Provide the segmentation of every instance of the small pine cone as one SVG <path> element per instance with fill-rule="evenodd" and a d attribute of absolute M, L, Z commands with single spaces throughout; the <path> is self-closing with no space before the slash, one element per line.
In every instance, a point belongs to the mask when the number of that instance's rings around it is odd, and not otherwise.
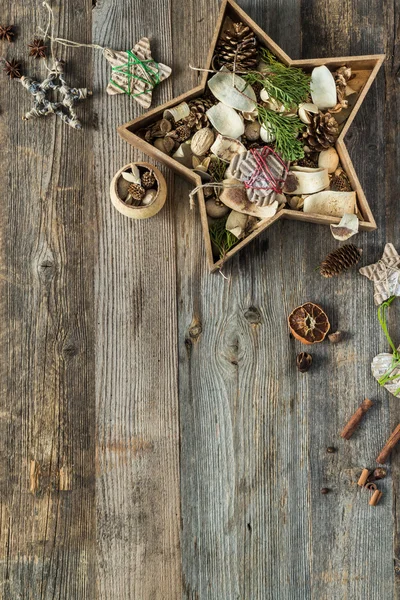
<path fill-rule="evenodd" d="M 191 126 L 190 128 L 187 124 L 183 124 L 179 126 L 174 130 L 168 133 L 167 133 L 166 137 L 170 137 L 178 142 L 183 142 L 187 140 L 191 135 Z"/>
<path fill-rule="evenodd" d="M 362 250 L 358 248 L 353 244 L 347 244 L 330 253 L 321 264 L 319 267 L 320 274 L 325 277 L 328 278 L 338 275 L 349 268 L 356 265 L 361 258 Z"/>
<path fill-rule="evenodd" d="M 336 87 L 338 100 L 338 109 L 347 108 L 348 104 L 346 97 L 346 89 L 348 81 L 352 78 L 351 67 L 342 66 L 336 71 L 332 74 L 335 80 Z"/>
<path fill-rule="evenodd" d="M 129 194 L 134 200 L 141 201 L 144 196 L 146 192 L 146 190 L 139 184 L 132 183 L 129 185 L 128 192 Z"/>
<path fill-rule="evenodd" d="M 185 124 L 189 126 L 192 130 L 198 130 L 208 126 L 209 122 L 206 112 L 215 102 L 211 99 L 201 97 L 203 98 L 198 98 L 189 102 L 190 111 L 190 115 L 181 120 L 179 124 Z"/>
<path fill-rule="evenodd" d="M 303 136 L 308 147 L 313 151 L 322 151 L 332 146 L 335 142 L 339 133 L 339 127 L 335 118 L 328 112 L 324 113 L 320 112 L 318 114 L 314 115 Z"/>
<path fill-rule="evenodd" d="M 255 69 L 258 63 L 258 43 L 253 31 L 246 25 L 241 22 L 233 23 L 230 27 L 223 31 L 217 43 L 216 52 L 216 58 L 220 67 L 225 66 L 231 70 L 243 71 Z"/>
<path fill-rule="evenodd" d="M 147 190 L 153 188 L 156 182 L 156 179 L 154 174 L 153 171 L 146 171 L 141 177 L 141 183 L 143 188 Z"/>

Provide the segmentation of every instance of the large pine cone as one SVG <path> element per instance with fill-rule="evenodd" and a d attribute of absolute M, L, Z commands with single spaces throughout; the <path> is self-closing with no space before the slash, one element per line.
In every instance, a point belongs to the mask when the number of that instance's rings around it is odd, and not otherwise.
<path fill-rule="evenodd" d="M 335 118 L 328 112 L 324 113 L 320 112 L 313 116 L 311 122 L 307 127 L 306 131 L 303 134 L 306 144 L 305 150 L 309 152 L 324 150 L 334 145 L 339 133 L 339 127 Z"/>
<path fill-rule="evenodd" d="M 361 254 L 362 250 L 358 248 L 353 244 L 346 244 L 327 255 L 327 256 L 319 267 L 320 274 L 325 277 L 328 278 L 338 275 L 349 268 L 357 264 L 361 258 Z"/>
<path fill-rule="evenodd" d="M 235 71 L 252 70 L 258 65 L 258 42 L 252 30 L 247 26 L 241 22 L 237 23 L 232 23 L 232 27 L 223 31 L 218 41 L 216 49 L 216 58 L 220 67 L 225 66 L 232 71 L 235 65 Z"/>

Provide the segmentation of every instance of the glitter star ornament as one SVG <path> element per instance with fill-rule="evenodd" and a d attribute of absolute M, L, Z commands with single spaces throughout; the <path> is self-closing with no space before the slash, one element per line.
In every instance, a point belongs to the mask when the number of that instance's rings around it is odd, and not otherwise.
<path fill-rule="evenodd" d="M 32 95 L 34 104 L 31 110 L 24 115 L 23 120 L 29 120 L 33 118 L 46 116 L 50 114 L 54 114 L 60 118 L 64 122 L 75 129 L 81 129 L 82 125 L 75 111 L 75 105 L 78 101 L 83 100 L 93 93 L 85 88 L 71 88 L 66 82 L 64 76 L 64 62 L 55 58 L 53 66 L 49 73 L 48 77 L 41 83 L 23 75 L 20 80 L 22 84 Z M 49 99 L 49 95 L 55 92 L 61 93 L 62 101 L 53 101 Z"/>
<path fill-rule="evenodd" d="M 124 51 L 118 51 L 107 48 L 104 49 L 104 56 L 112 67 L 112 75 L 107 88 L 107 93 L 111 95 L 124 93 L 132 97 L 142 106 L 146 109 L 150 107 L 152 100 L 152 91 L 157 84 L 169 77 L 171 73 L 171 68 L 161 63 L 155 62 L 151 54 L 150 43 L 148 38 L 142 37 L 132 50 Z"/>
<path fill-rule="evenodd" d="M 393 244 L 389 243 L 385 247 L 382 257 L 377 263 L 369 265 L 360 269 L 360 274 L 364 275 L 374 283 L 374 300 L 376 305 L 380 305 L 392 296 L 400 296 L 400 257 Z"/>

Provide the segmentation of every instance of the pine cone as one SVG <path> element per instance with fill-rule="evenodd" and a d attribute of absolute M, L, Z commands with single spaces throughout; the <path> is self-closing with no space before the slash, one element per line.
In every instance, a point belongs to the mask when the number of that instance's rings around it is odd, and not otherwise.
<path fill-rule="evenodd" d="M 145 189 L 149 189 L 153 188 L 156 182 L 156 179 L 154 174 L 153 171 L 146 171 L 141 177 L 141 183 L 143 188 Z"/>
<path fill-rule="evenodd" d="M 220 67 L 225 66 L 232 71 L 235 66 L 235 71 L 242 71 L 255 69 L 258 62 L 258 42 L 252 30 L 247 26 L 241 22 L 237 23 L 232 23 L 232 26 L 223 31 L 217 43 L 216 52 L 216 58 Z"/>
<path fill-rule="evenodd" d="M 313 116 L 311 122 L 307 127 L 306 131 L 302 134 L 310 151 L 321 151 L 330 147 L 334 144 L 338 136 L 339 131 L 338 128 L 338 124 L 335 118 L 328 112 L 324 113 L 320 112 Z"/>
<path fill-rule="evenodd" d="M 349 268 L 357 264 L 361 258 L 362 250 L 358 248 L 353 244 L 347 244 L 330 253 L 321 264 L 319 267 L 320 274 L 325 277 L 328 278 L 338 275 Z"/>
<path fill-rule="evenodd" d="M 191 128 L 186 124 L 184 124 L 179 126 L 174 130 L 168 133 L 167 133 L 166 137 L 170 137 L 178 142 L 183 142 L 187 140 L 191 135 Z"/>
<path fill-rule="evenodd" d="M 348 108 L 348 102 L 346 98 L 346 91 L 347 83 L 351 78 L 351 68 L 349 67 L 343 66 L 338 69 L 333 74 L 335 81 L 337 93 L 338 101 L 336 108 L 338 113 L 342 108 Z"/>
<path fill-rule="evenodd" d="M 208 126 L 209 122 L 207 115 L 205 114 L 207 110 L 213 106 L 215 102 L 211 99 L 205 98 L 198 98 L 189 102 L 190 111 L 191 111 L 189 116 L 181 120 L 179 124 L 185 124 L 189 126 L 192 130 L 198 130 Z"/>
<path fill-rule="evenodd" d="M 146 192 L 146 190 L 139 184 L 131 183 L 129 186 L 128 191 L 129 195 L 135 200 L 137 201 L 141 201 L 144 196 Z"/>

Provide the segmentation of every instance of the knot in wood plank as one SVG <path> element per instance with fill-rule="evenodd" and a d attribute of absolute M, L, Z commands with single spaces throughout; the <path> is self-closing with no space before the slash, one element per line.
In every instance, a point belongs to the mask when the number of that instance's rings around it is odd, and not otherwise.
<path fill-rule="evenodd" d="M 257 325 L 261 324 L 262 320 L 261 313 L 258 308 L 254 306 L 250 306 L 244 313 L 244 316 L 247 321 L 252 325 Z"/>

